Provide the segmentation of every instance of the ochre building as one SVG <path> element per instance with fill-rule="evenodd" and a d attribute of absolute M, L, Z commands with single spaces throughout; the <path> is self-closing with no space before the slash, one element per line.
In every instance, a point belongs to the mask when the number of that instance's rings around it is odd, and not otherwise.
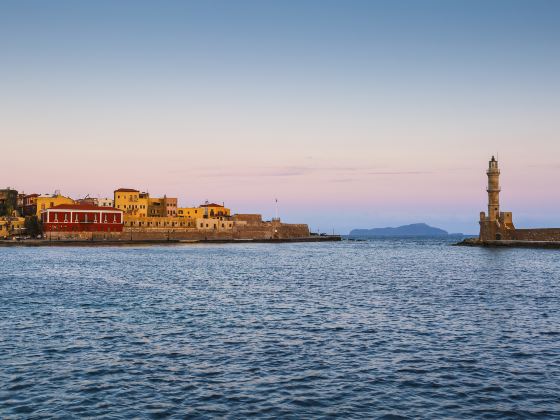
<path fill-rule="evenodd" d="M 55 194 L 49 195 L 41 195 L 35 198 L 36 212 L 36 216 L 40 217 L 42 212 L 47 209 L 59 205 L 67 205 L 75 203 L 73 199 L 62 195 L 58 192 L 53 193 Z"/>
<path fill-rule="evenodd" d="M 12 236 L 20 235 L 25 233 L 25 218 L 23 217 L 5 216 L 0 218 L 0 239 L 6 239 Z"/>

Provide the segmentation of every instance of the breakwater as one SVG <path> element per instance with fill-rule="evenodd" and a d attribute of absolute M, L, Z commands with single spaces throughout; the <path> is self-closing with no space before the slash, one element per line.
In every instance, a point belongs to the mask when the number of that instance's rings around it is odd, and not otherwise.
<path fill-rule="evenodd" d="M 459 246 L 476 247 L 510 248 L 532 248 L 555 249 L 560 249 L 560 241 L 545 241 L 523 240 L 483 240 L 470 238 L 453 245 Z"/>

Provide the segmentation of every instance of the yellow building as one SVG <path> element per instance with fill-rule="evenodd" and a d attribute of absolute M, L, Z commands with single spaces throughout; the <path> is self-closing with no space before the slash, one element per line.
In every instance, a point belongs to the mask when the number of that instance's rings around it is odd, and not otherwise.
<path fill-rule="evenodd" d="M 121 188 L 114 191 L 114 207 L 124 211 L 126 215 L 138 218 L 153 217 L 177 217 L 177 198 L 172 198 L 165 196 L 161 198 L 151 198 L 148 193 L 139 191 L 134 189 Z"/>
<path fill-rule="evenodd" d="M 194 218 L 199 218 L 204 216 L 204 209 L 203 209 L 196 207 L 185 207 L 183 208 L 179 208 L 177 209 L 177 213 L 178 217 L 191 218 L 196 219 Z"/>
<path fill-rule="evenodd" d="M 217 231 L 228 230 L 233 229 L 234 222 L 230 220 L 225 220 L 217 218 L 204 218 L 200 219 L 196 219 L 196 228 L 200 230 L 210 230 Z"/>
<path fill-rule="evenodd" d="M 5 239 L 13 235 L 19 235 L 25 233 L 25 217 L 0 217 L 0 238 Z"/>
<path fill-rule="evenodd" d="M 41 195 L 36 198 L 36 205 L 37 207 L 36 212 L 36 216 L 40 217 L 42 211 L 55 206 L 63 204 L 75 204 L 74 200 L 68 197 L 63 196 L 58 193 L 51 195 Z"/>
<path fill-rule="evenodd" d="M 140 217 L 125 214 L 124 219 L 124 225 L 125 229 L 131 229 L 135 231 L 163 231 L 161 230 L 179 231 L 188 229 L 205 230 L 211 230 L 220 231 L 233 229 L 234 222 L 230 220 L 222 220 L 218 218 L 193 218 L 189 219 L 184 217 Z"/>
<path fill-rule="evenodd" d="M 193 207 L 177 208 L 177 214 L 179 217 L 196 218 L 230 217 L 230 209 L 218 204 L 212 203 L 206 203 L 197 207 Z"/>
<path fill-rule="evenodd" d="M 230 215 L 230 209 L 218 204 L 212 203 L 206 203 L 199 206 L 199 207 L 205 211 L 204 215 L 207 217 L 229 217 Z"/>
<path fill-rule="evenodd" d="M 0 220 L 0 239 L 5 239 L 10 235 L 9 230 L 9 226 L 7 222 L 3 220 Z"/>
<path fill-rule="evenodd" d="M 130 215 L 136 217 L 147 217 L 149 204 L 149 194 L 133 189 L 121 188 L 114 191 L 114 207 L 124 211 L 126 215 Z"/>

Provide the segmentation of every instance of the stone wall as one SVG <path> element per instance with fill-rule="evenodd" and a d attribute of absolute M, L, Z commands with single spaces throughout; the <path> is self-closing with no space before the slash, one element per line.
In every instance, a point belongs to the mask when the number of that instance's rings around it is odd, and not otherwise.
<path fill-rule="evenodd" d="M 308 226 L 303 224 L 286 224 L 267 222 L 238 226 L 228 230 L 173 229 L 155 228 L 142 229 L 125 227 L 124 232 L 49 232 L 44 235 L 47 240 L 105 241 L 144 241 L 183 240 L 217 240 L 250 239 L 260 240 L 267 239 L 279 239 L 302 238 L 310 236 Z"/>
<path fill-rule="evenodd" d="M 515 240 L 538 241 L 560 241 L 560 228 L 538 228 L 536 229 L 516 229 L 510 239 Z"/>
<path fill-rule="evenodd" d="M 262 216 L 259 214 L 236 214 L 232 216 L 233 221 L 235 222 L 245 222 L 248 224 L 257 225 L 262 223 Z"/>
<path fill-rule="evenodd" d="M 308 225 L 304 224 L 281 224 L 277 229 L 277 238 L 283 239 L 290 238 L 296 238 L 309 237 L 310 235 Z"/>

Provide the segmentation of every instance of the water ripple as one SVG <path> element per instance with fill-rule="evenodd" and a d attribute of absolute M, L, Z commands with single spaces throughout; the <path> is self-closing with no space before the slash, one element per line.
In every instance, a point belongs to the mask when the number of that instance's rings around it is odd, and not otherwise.
<path fill-rule="evenodd" d="M 326 244 L 232 245 L 121 248 L 0 248 L 0 418 L 90 417 L 111 418 L 262 417 L 314 418 L 319 417 L 369 418 L 543 418 L 560 416 L 560 269 L 557 251 L 456 248 L 443 241 L 386 241 Z"/>

